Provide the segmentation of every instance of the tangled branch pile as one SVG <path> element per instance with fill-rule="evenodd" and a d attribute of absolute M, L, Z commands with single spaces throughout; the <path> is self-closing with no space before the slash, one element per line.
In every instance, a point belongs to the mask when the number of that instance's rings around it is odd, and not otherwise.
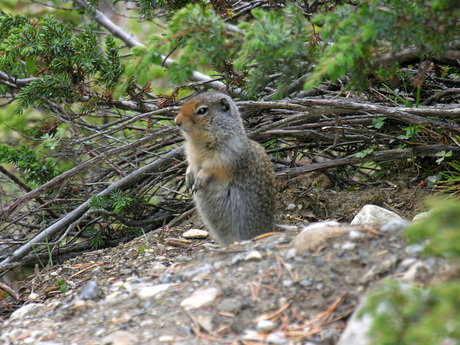
<path fill-rule="evenodd" d="M 5 14 L 0 17 L 0 91 L 4 103 L 0 130 L 5 139 L 0 152 L 0 269 L 6 270 L 19 262 L 32 262 L 37 259 L 63 258 L 86 250 L 114 244 L 151 230 L 178 223 L 193 207 L 184 187 L 185 163 L 181 148 L 182 138 L 172 120 L 188 90 L 223 89 L 236 96 L 250 137 L 263 144 L 275 164 L 277 177 L 283 179 L 325 168 L 336 183 L 352 183 L 356 172 L 365 164 L 368 179 L 380 179 L 403 165 L 411 165 L 428 173 L 437 173 L 460 156 L 458 115 L 460 48 L 454 2 L 433 3 L 428 14 L 419 12 L 420 4 L 398 8 L 400 1 L 359 3 L 357 7 L 329 7 L 334 2 L 295 2 L 288 6 L 283 2 L 261 1 L 251 2 L 213 1 L 213 8 L 205 5 L 185 6 L 186 2 L 159 2 L 153 9 L 150 1 L 138 1 L 143 20 L 165 16 L 169 31 L 143 46 L 96 8 L 95 2 L 76 0 L 76 4 L 94 21 L 78 30 L 49 16 L 39 20 Z M 401 30 L 401 21 L 423 18 L 424 33 Z M 404 14 L 387 29 L 379 20 L 394 17 L 398 9 Z M 214 79 L 196 71 L 201 64 L 220 75 Z M 446 24 L 428 38 L 428 29 L 442 21 Z M 162 63 L 168 67 L 169 84 L 163 77 Z M 394 40 L 402 32 L 406 35 L 398 46 Z M 351 24 L 343 18 L 350 14 L 357 20 Z M 356 30 L 360 30 L 353 41 L 348 30 Z M 380 16 L 372 22 L 367 21 L 371 13 Z M 95 28 L 107 30 L 105 38 Z M 125 57 L 120 54 L 120 48 L 129 52 Z"/>

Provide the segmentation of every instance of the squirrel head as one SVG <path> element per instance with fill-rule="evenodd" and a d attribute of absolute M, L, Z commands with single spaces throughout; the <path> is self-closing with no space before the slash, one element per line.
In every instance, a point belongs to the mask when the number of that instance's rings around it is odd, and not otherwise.
<path fill-rule="evenodd" d="M 205 92 L 190 100 L 185 103 L 180 110 L 174 121 L 182 130 L 186 139 L 197 141 L 202 140 L 209 142 L 219 142 L 230 136 L 240 135 L 245 133 L 244 127 L 242 121 L 241 116 L 234 101 L 228 95 L 218 92 Z"/>

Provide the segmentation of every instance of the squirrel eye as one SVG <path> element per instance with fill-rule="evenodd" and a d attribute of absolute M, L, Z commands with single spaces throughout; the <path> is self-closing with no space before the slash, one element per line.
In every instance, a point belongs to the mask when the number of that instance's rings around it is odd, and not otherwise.
<path fill-rule="evenodd" d="M 207 112 L 208 108 L 206 107 L 201 107 L 198 111 L 197 113 L 200 115 L 203 115 Z"/>

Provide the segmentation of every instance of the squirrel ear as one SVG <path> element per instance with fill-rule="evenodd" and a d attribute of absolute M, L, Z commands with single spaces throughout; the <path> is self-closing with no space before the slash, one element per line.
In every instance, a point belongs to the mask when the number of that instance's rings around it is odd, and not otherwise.
<path fill-rule="evenodd" d="M 229 101 L 225 98 L 221 98 L 220 100 L 221 110 L 226 112 L 227 111 L 231 108 L 230 107 Z"/>

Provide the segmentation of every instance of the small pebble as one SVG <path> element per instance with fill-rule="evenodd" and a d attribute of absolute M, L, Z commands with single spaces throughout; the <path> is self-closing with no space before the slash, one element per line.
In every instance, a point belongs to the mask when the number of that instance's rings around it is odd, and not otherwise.
<path fill-rule="evenodd" d="M 81 299 L 86 300 L 93 300 L 99 297 L 101 292 L 99 287 L 96 281 L 90 280 L 80 293 L 80 295 Z"/>
<path fill-rule="evenodd" d="M 284 287 L 291 287 L 293 285 L 293 281 L 289 279 L 286 279 L 282 281 Z"/>
<path fill-rule="evenodd" d="M 204 239 L 208 237 L 209 235 L 209 233 L 207 231 L 198 229 L 191 229 L 185 232 L 184 232 L 182 236 L 187 239 Z"/>
<path fill-rule="evenodd" d="M 256 250 L 251 250 L 253 251 L 248 252 L 244 259 L 244 261 L 258 261 L 262 260 L 262 256 L 260 252 Z"/>
<path fill-rule="evenodd" d="M 320 257 L 315 257 L 314 259 L 314 263 L 316 267 L 322 267 L 324 264 L 323 259 Z"/>
<path fill-rule="evenodd" d="M 258 333 L 267 333 L 272 331 L 276 329 L 276 323 L 273 322 L 269 320 L 259 320 L 257 324 L 256 329 Z"/>
<path fill-rule="evenodd" d="M 220 289 L 213 287 L 209 287 L 211 288 L 207 288 L 195 291 L 191 296 L 185 299 L 181 302 L 180 306 L 188 310 L 191 309 L 195 309 L 211 305 L 219 299 L 222 293 L 221 293 Z"/>
<path fill-rule="evenodd" d="M 33 300 L 38 298 L 40 296 L 36 293 L 32 292 L 32 294 L 31 292 L 28 298 L 29 300 Z"/>
<path fill-rule="evenodd" d="M 160 341 L 158 342 L 165 342 L 172 343 L 174 340 L 174 336 L 168 335 L 162 335 L 164 336 L 160 336 L 158 340 Z"/>
<path fill-rule="evenodd" d="M 405 248 L 405 252 L 410 255 L 418 257 L 417 256 L 422 252 L 423 248 L 422 244 L 416 243 L 415 244 L 409 245 Z"/>
<path fill-rule="evenodd" d="M 363 237 L 363 233 L 361 231 L 355 230 L 351 230 L 349 233 L 349 237 L 351 241 L 356 241 L 362 238 Z"/>
<path fill-rule="evenodd" d="M 159 285 L 148 286 L 141 288 L 137 293 L 138 296 L 142 299 L 147 299 L 152 297 L 168 289 L 173 285 L 171 284 L 157 284 Z"/>
<path fill-rule="evenodd" d="M 243 306 L 242 302 L 238 299 L 234 298 L 226 298 L 219 302 L 217 308 L 220 312 L 235 313 L 236 313 L 241 310 Z"/>
<path fill-rule="evenodd" d="M 347 242 L 344 243 L 341 248 L 344 250 L 354 250 L 356 247 L 356 243 L 347 241 Z"/>
<path fill-rule="evenodd" d="M 284 332 L 278 331 L 276 332 L 270 333 L 265 340 L 266 343 L 269 344 L 281 345 L 288 344 L 288 341 L 284 334 Z"/>
<path fill-rule="evenodd" d="M 407 268 L 413 265 L 416 261 L 416 259 L 411 257 L 407 258 L 406 258 L 401 262 L 400 266 L 404 268 Z"/>
<path fill-rule="evenodd" d="M 287 209 L 288 211 L 292 211 L 296 209 L 296 205 L 291 203 L 292 204 L 288 204 Z"/>
<path fill-rule="evenodd" d="M 291 247 L 293 248 L 289 248 L 288 251 L 287 251 L 285 256 L 286 260 L 292 259 L 292 258 L 296 257 L 296 252 L 295 248 Z"/>
<path fill-rule="evenodd" d="M 404 274 L 402 278 L 401 278 L 403 281 L 412 282 L 416 281 L 418 278 L 428 274 L 432 272 L 428 265 L 421 261 L 416 261 Z"/>
<path fill-rule="evenodd" d="M 311 279 L 304 279 L 300 281 L 299 280 L 299 284 L 304 287 L 308 287 L 312 285 L 312 283 L 313 283 Z"/>

